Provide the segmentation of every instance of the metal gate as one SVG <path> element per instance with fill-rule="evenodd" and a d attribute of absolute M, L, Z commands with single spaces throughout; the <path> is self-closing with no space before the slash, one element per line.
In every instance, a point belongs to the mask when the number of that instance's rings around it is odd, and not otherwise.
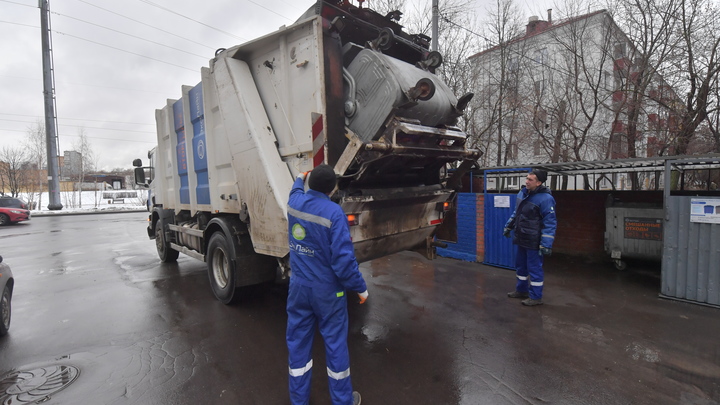
<path fill-rule="evenodd" d="M 665 204 L 664 241 L 661 273 L 662 277 L 660 296 L 714 306 L 720 306 L 720 197 L 696 195 L 671 195 L 671 169 L 680 161 L 667 161 L 665 168 Z"/>
<path fill-rule="evenodd" d="M 484 242 L 485 252 L 483 264 L 507 268 L 514 269 L 516 252 L 511 238 L 507 238 L 503 236 L 503 232 L 504 226 L 514 211 L 517 199 L 517 192 L 509 193 L 504 193 L 500 192 L 502 187 L 498 186 L 498 192 L 488 192 L 488 179 L 493 173 L 503 174 L 527 172 L 531 169 L 525 168 L 507 169 L 489 170 L 485 171 L 484 192 Z"/>

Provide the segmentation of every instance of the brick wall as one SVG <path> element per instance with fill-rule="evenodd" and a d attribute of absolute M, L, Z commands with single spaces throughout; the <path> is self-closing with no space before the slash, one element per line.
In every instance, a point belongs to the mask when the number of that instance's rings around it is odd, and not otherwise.
<path fill-rule="evenodd" d="M 484 224 L 485 220 L 484 203 L 484 194 L 481 193 L 476 195 L 476 235 L 477 233 L 476 240 L 477 240 L 476 253 L 477 261 L 482 263 L 485 259 L 485 239 Z"/>
<path fill-rule="evenodd" d="M 663 204 L 663 191 L 552 191 L 557 204 L 556 211 L 558 226 L 553 250 L 559 253 L 563 253 L 572 255 L 587 256 L 591 258 L 605 258 L 607 255 L 604 249 L 605 215 L 605 204 L 610 194 L 615 199 L 627 203 L 634 202 Z"/>

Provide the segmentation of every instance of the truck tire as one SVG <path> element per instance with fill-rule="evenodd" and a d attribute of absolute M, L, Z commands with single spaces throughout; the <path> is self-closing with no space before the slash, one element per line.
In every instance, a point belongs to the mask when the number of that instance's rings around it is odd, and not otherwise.
<path fill-rule="evenodd" d="M 176 262 L 179 256 L 179 252 L 175 250 L 170 247 L 170 243 L 166 240 L 166 236 L 164 230 L 164 224 L 162 220 L 158 220 L 156 224 L 155 233 L 155 239 L 157 252 L 161 262 L 165 263 L 169 263 Z"/>
<path fill-rule="evenodd" d="M 6 285 L 0 297 L 0 336 L 7 335 L 10 324 L 11 316 L 11 295 L 9 287 Z"/>
<path fill-rule="evenodd" d="M 238 298 L 239 294 L 236 294 L 236 281 L 235 252 L 225 235 L 221 230 L 213 234 L 209 241 L 207 255 L 207 263 L 209 280 L 214 294 L 223 304 L 230 304 Z"/>

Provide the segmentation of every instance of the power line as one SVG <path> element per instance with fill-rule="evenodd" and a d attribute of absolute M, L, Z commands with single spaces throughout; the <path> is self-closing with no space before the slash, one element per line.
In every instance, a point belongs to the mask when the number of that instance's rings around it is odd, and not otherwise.
<path fill-rule="evenodd" d="M 16 2 L 7 0 L 0 0 L 0 1 L 4 2 L 18 5 L 28 7 L 34 8 L 38 8 L 37 6 L 33 6 L 26 4 Z"/>
<path fill-rule="evenodd" d="M 242 41 L 246 41 L 246 39 L 233 34 L 222 30 L 210 25 L 194 19 L 186 16 L 175 11 L 164 7 L 152 2 L 148 0 L 139 0 L 142 2 L 153 6 L 161 9 L 165 11 L 179 16 L 214 30 L 225 34 L 240 40 Z"/>
<path fill-rule="evenodd" d="M 118 13 L 101 7 L 83 0 L 76 0 L 78 1 L 91 6 L 95 7 L 99 9 L 118 16 L 140 24 L 157 30 L 176 37 L 210 49 L 215 51 L 215 48 L 201 43 L 188 38 L 183 37 L 174 33 L 162 29 L 150 24 L 145 23 L 127 16 Z"/>
<path fill-rule="evenodd" d="M 119 141 L 128 142 L 141 143 L 156 144 L 157 142 L 156 140 L 150 141 L 132 140 L 124 138 L 113 138 L 103 137 L 93 136 L 85 134 L 87 138 L 103 140 Z M 61 136 L 66 137 L 78 137 L 81 135 L 64 134 Z"/>
<path fill-rule="evenodd" d="M 127 132 L 142 133 L 149 134 L 153 134 L 156 132 L 146 131 L 141 131 L 122 129 L 107 128 L 99 127 L 90 127 L 83 125 L 58 124 L 61 126 L 66 127 L 81 128 L 85 128 L 105 130 L 112 131 Z M 32 124 L 33 122 L 24 121 L 20 120 L 0 119 L 0 121 L 11 122 L 15 122 L 28 123 Z M 147 124 L 141 124 L 144 125 L 149 125 Z"/>
<path fill-rule="evenodd" d="M 144 41 L 171 49 L 181 52 L 207 60 L 207 56 L 201 55 L 196 54 L 185 50 L 173 47 L 141 37 L 117 30 L 104 26 L 90 22 L 77 18 L 63 14 L 55 12 L 50 13 L 61 16 L 85 23 L 91 25 L 127 36 Z"/>
<path fill-rule="evenodd" d="M 94 136 L 85 134 L 87 138 L 116 141 L 132 142 L 139 143 L 144 143 L 155 144 L 156 142 L 155 140 L 151 141 L 133 140 L 128 139 L 124 138 L 114 138 Z M 6 131 L 9 132 L 19 132 L 26 133 L 26 131 L 9 129 L 0 129 L 0 132 Z M 79 135 L 67 134 L 62 134 L 61 137 L 79 137 Z"/>
<path fill-rule="evenodd" d="M 193 69 L 171 63 L 136 53 L 108 45 L 73 35 L 57 31 L 53 31 L 56 33 L 61 35 L 65 35 L 71 37 L 106 47 L 120 51 L 138 56 L 159 62 L 195 72 L 197 72 L 197 69 Z"/>
<path fill-rule="evenodd" d="M 284 3 L 289 6 L 293 7 L 294 9 L 299 11 L 302 12 L 306 11 L 306 9 L 301 9 L 297 7 L 291 2 L 286 1 L 284 0 L 280 0 Z"/>
<path fill-rule="evenodd" d="M 121 124 L 142 125 L 156 125 L 149 123 L 139 123 L 133 122 L 115 121 L 101 120 L 97 120 L 78 118 L 71 118 L 57 117 L 61 120 L 82 121 L 96 122 L 115 123 Z M 36 115 L 22 114 L 4 113 L 0 112 L 0 115 L 5 115 L 25 117 L 31 117 L 40 118 Z M 0 118 L 0 120 L 6 120 L 1 118 Z"/>
<path fill-rule="evenodd" d="M 292 22 L 294 22 L 294 20 L 278 13 L 252 0 L 246 0 L 249 1 L 251 3 L 256 5 L 272 13 L 288 20 Z M 145 0 L 140 0 L 143 1 L 147 1 Z"/>
<path fill-rule="evenodd" d="M 123 88 L 108 86 L 90 84 L 67 82 L 59 82 L 58 84 L 65 86 L 65 85 L 76 86 L 81 86 L 103 88 L 117 90 L 129 91 L 149 93 L 156 94 L 161 94 L 165 95 L 168 92 L 155 91 L 140 89 Z M 15 76 L 0 75 L 0 77 L 5 77 L 13 79 L 17 79 L 35 81 L 41 81 L 41 79 L 35 78 L 31 78 Z"/>
<path fill-rule="evenodd" d="M 4 23 L 28 27 L 35 28 L 39 29 L 40 27 L 27 24 L 18 23 L 14 22 L 0 20 L 0 23 Z M 3 0 L 0 0 L 1 1 Z"/>

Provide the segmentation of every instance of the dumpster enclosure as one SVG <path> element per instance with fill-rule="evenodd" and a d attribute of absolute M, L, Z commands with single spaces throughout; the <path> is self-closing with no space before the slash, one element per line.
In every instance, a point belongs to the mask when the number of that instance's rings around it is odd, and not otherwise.
<path fill-rule="evenodd" d="M 663 157 L 527 165 L 520 167 L 498 167 L 480 168 L 473 174 L 482 177 L 484 190 L 477 200 L 478 213 L 477 236 L 477 262 L 512 269 L 514 261 L 514 249 L 509 239 L 502 237 L 502 227 L 514 210 L 514 200 L 531 168 L 547 169 L 549 175 L 545 185 L 551 188 L 557 204 L 558 227 L 553 252 L 606 260 L 620 270 L 628 268 L 628 259 L 658 261 L 662 281 L 660 297 L 720 307 L 720 154 L 699 156 Z"/>

